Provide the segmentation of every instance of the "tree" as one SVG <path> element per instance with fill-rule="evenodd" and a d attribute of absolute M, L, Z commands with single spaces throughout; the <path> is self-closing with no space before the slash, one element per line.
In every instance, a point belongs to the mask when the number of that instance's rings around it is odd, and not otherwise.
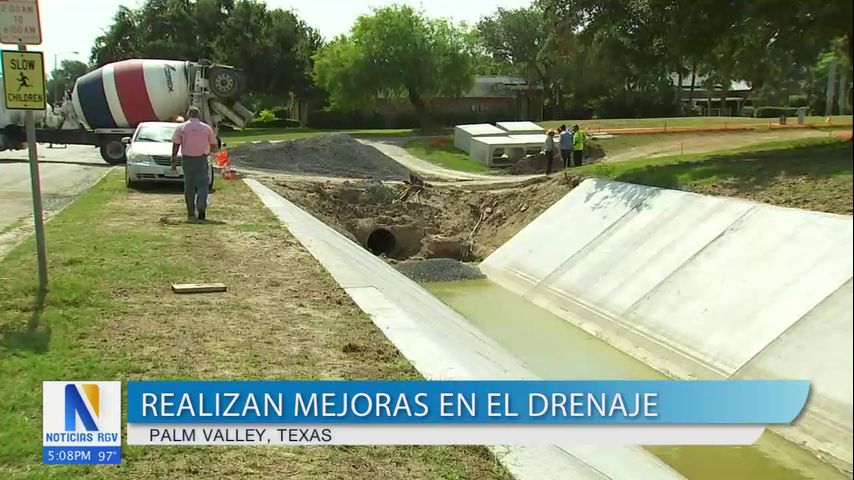
<path fill-rule="evenodd" d="M 51 73 L 51 77 L 48 81 L 46 86 L 48 103 L 55 105 L 64 98 L 65 94 L 71 91 L 77 79 L 88 72 L 89 66 L 85 63 L 75 60 L 62 60 L 59 68 Z"/>
<path fill-rule="evenodd" d="M 138 9 L 119 7 L 111 25 L 96 41 L 90 58 L 97 65 L 133 58 L 192 60 L 206 59 L 240 68 L 246 73 L 249 90 L 256 92 L 255 98 L 264 97 L 264 102 L 277 105 L 292 92 L 302 93 L 312 87 L 312 57 L 322 43 L 320 35 L 290 11 L 268 8 L 265 3 L 255 0 L 146 0 Z"/>
<path fill-rule="evenodd" d="M 104 33 L 96 38 L 90 57 L 91 62 L 98 66 L 124 59 L 138 57 L 139 53 L 138 48 L 140 43 L 137 14 L 134 10 L 124 6 L 119 6 L 117 11 L 113 18 L 113 22 Z"/>
<path fill-rule="evenodd" d="M 748 80 L 758 90 L 767 82 L 776 82 L 778 76 L 805 69 L 796 66 L 810 64 L 835 38 L 846 38 L 850 59 L 852 32 L 852 2 L 848 0 L 806 0 L 795 2 L 784 0 L 696 0 L 689 2 L 675 0 L 537 0 L 548 18 L 559 18 L 573 27 L 581 49 L 587 48 L 595 61 L 585 73 L 602 79 L 602 90 L 609 84 L 610 96 L 636 91 L 649 93 L 666 91 L 673 73 L 681 86 L 683 75 L 691 74 L 692 91 L 698 74 L 708 78 L 707 83 L 729 84 L 732 79 Z M 605 66 L 615 80 L 611 82 L 596 73 Z M 616 81 L 624 81 L 624 89 L 614 89 Z M 676 88 L 674 98 L 681 101 L 681 88 Z"/>
<path fill-rule="evenodd" d="M 549 55 L 542 55 L 548 36 L 545 13 L 535 5 L 530 7 L 514 9 L 499 8 L 495 13 L 480 20 L 477 25 L 477 31 L 486 49 L 496 60 L 505 62 L 524 74 L 530 82 L 542 85 L 545 97 L 554 103 L 553 95 L 554 87 L 553 62 Z"/>
<path fill-rule="evenodd" d="M 443 20 L 428 19 L 421 13 L 407 6 L 394 6 L 374 10 L 372 15 L 358 17 L 349 35 L 337 37 L 316 55 L 314 70 L 316 82 L 328 92 L 331 107 L 343 109 L 353 109 L 370 105 L 379 97 L 406 97 L 413 106 L 423 126 L 429 124 L 426 99 L 436 96 L 459 96 L 472 87 L 474 78 L 475 59 L 471 44 L 464 29 Z"/>

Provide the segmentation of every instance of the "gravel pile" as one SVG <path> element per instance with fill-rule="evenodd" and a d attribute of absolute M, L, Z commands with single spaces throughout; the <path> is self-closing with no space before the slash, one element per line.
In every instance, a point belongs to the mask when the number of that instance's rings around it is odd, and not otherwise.
<path fill-rule="evenodd" d="M 316 175 L 356 178 L 369 178 L 381 180 L 401 180 L 409 178 L 409 170 L 374 148 L 360 143 L 347 134 L 329 134 L 289 141 L 245 143 L 229 149 L 230 160 L 237 167 Z"/>
<path fill-rule="evenodd" d="M 396 264 L 395 268 L 404 275 L 413 280 L 419 282 L 439 282 L 478 279 L 485 278 L 485 275 L 480 272 L 478 268 L 455 260 L 444 258 L 433 258 L 435 259 L 417 260 L 412 260 Z"/>

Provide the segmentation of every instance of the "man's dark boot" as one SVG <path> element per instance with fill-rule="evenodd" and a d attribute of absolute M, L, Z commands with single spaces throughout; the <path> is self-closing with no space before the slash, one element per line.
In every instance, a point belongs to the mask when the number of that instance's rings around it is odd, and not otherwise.
<path fill-rule="evenodd" d="M 198 212 L 197 219 L 200 221 L 204 221 L 206 217 L 205 214 L 205 210 L 198 210 Z"/>

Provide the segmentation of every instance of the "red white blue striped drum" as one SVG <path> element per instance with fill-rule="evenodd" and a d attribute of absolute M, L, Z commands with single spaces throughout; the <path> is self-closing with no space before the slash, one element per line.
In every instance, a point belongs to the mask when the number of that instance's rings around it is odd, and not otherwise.
<path fill-rule="evenodd" d="M 73 104 L 78 117 L 92 129 L 103 128 L 123 128 L 134 127 L 144 121 L 167 121 L 183 114 L 189 106 L 190 98 L 189 92 L 188 63 L 181 61 L 157 60 L 127 60 L 108 64 L 77 79 L 72 95 Z"/>

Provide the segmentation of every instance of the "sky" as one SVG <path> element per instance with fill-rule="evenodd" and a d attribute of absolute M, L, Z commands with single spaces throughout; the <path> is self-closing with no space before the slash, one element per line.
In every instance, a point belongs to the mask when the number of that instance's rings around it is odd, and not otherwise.
<path fill-rule="evenodd" d="M 532 0 L 267 0 L 268 7 L 294 10 L 304 20 L 319 31 L 328 40 L 339 34 L 346 33 L 359 15 L 370 13 L 372 8 L 396 4 L 406 4 L 423 10 L 430 16 L 474 23 L 482 16 L 492 13 L 499 7 L 512 8 L 529 5 Z M 55 60 L 73 59 L 87 61 L 95 38 L 107 28 L 118 6 L 123 5 L 134 7 L 141 5 L 142 0 L 39 0 L 43 45 L 28 47 L 32 50 L 44 52 L 46 70 L 50 71 L 54 68 Z"/>

